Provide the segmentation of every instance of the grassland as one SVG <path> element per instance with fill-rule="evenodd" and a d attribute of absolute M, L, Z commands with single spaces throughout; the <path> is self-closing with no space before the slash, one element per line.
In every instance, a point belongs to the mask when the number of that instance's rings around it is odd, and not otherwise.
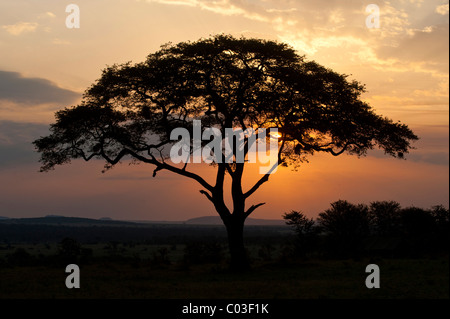
<path fill-rule="evenodd" d="M 280 261 L 282 260 L 263 261 L 254 257 L 252 270 L 247 273 L 235 274 L 227 271 L 226 262 L 188 265 L 182 261 L 184 246 L 137 245 L 123 255 L 112 256 L 104 246 L 98 244 L 90 247 L 96 256 L 90 262 L 80 265 L 81 289 L 66 289 L 65 284 L 66 273 L 63 264 L 2 267 L 0 277 L 0 298 L 88 298 L 102 299 L 107 298 L 132 299 L 229 299 L 353 299 L 449 299 L 449 264 L 448 255 L 410 259 L 398 259 L 392 258 L 329 260 L 317 259 Z M 376 263 L 381 269 L 381 289 L 368 289 L 365 285 L 366 274 L 365 269 L 369 263 Z M 157 263 L 158 252 L 166 248 L 169 253 L 168 257 L 169 263 Z M 40 254 L 41 248 L 51 256 L 56 247 L 36 247 L 29 251 Z M 144 253 L 137 259 L 130 258 L 137 251 Z M 29 250 L 32 246 L 22 246 Z"/>
<path fill-rule="evenodd" d="M 246 241 L 252 267 L 251 271 L 237 274 L 228 271 L 228 254 L 225 231 L 215 226 L 122 225 L 101 225 L 94 226 L 48 225 L 3 223 L 0 234 L 0 299 L 154 299 L 158 300 L 211 299 L 279 299 L 283 300 L 318 299 L 322 300 L 345 299 L 449 299 L 449 254 L 445 251 L 423 249 L 420 254 L 413 255 L 409 252 L 400 256 L 394 250 L 383 256 L 369 252 L 356 256 L 337 257 L 314 253 L 300 257 L 293 252 L 292 233 L 278 227 L 248 227 Z M 66 273 L 65 268 L 70 262 L 80 265 L 80 289 L 68 289 L 65 285 Z M 365 271 L 367 265 L 374 263 L 380 267 L 381 289 L 368 289 L 364 283 L 368 275 Z M 62 239 L 69 235 L 72 241 L 64 250 Z"/>

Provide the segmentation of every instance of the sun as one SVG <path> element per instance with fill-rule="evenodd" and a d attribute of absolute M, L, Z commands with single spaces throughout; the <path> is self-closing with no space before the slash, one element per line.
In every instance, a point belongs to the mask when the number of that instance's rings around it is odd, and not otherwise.
<path fill-rule="evenodd" d="M 270 134 L 271 138 L 278 139 L 282 137 L 282 134 L 278 132 L 271 132 Z"/>

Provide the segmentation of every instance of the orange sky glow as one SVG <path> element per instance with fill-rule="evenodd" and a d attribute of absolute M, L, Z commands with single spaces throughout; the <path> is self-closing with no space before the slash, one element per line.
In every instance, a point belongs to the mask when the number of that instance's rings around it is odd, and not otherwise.
<path fill-rule="evenodd" d="M 72 1 L 80 7 L 80 28 L 70 29 L 66 27 L 66 3 L 59 1 L 21 1 L 1 1 L 0 9 L 0 216 L 15 217 L 31 217 L 52 214 L 93 218 L 108 217 L 125 220 L 184 220 L 195 217 L 216 214 L 210 202 L 199 193 L 200 187 L 194 182 L 168 172 L 161 172 L 153 179 L 153 167 L 145 164 L 136 166 L 125 163 L 102 175 L 100 161 L 86 163 L 77 161 L 48 173 L 39 173 L 38 156 L 30 143 L 46 133 L 55 111 L 79 103 L 84 90 L 100 77 L 102 68 L 117 63 L 140 62 L 165 43 L 187 41 L 221 33 L 286 42 L 307 58 L 366 84 L 367 92 L 362 96 L 378 113 L 407 124 L 420 138 L 406 160 L 393 159 L 375 150 L 362 159 L 344 155 L 337 158 L 324 154 L 316 155 L 296 171 L 281 167 L 249 200 L 247 205 L 263 202 L 268 203 L 254 212 L 253 218 L 280 219 L 283 213 L 293 210 L 301 210 L 311 217 L 328 208 L 331 202 L 342 199 L 355 203 L 367 203 L 380 200 L 396 200 L 403 206 L 417 206 L 425 208 L 440 204 L 449 206 L 449 0 L 403 0 L 379 1 L 380 15 L 380 28 L 368 28 L 366 24 L 368 2 L 361 0 L 350 1 L 262 0 L 154 0 L 128 1 L 122 0 Z M 243 189 L 250 187 L 260 176 L 254 166 L 248 166 Z M 212 168 L 201 164 L 191 167 L 211 181 L 214 174 Z"/>

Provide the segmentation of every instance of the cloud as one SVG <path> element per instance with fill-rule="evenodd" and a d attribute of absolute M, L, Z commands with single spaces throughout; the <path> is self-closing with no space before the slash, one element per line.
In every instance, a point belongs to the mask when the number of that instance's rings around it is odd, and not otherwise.
<path fill-rule="evenodd" d="M 365 22 L 367 15 L 366 11 L 367 1 L 361 0 L 354 0 L 346 2 L 335 0 L 320 0 L 312 1 L 300 0 L 296 1 L 288 0 L 267 0 L 261 1 L 237 0 L 145 0 L 150 3 L 197 8 L 227 16 L 240 16 L 253 21 L 264 22 L 270 25 L 281 41 L 291 43 L 297 50 L 311 57 L 324 50 L 331 49 L 341 49 L 352 58 L 366 63 L 368 58 L 383 67 L 391 61 L 378 60 L 376 50 L 380 47 L 397 47 L 404 38 L 410 36 L 418 28 L 414 26 L 412 17 L 414 10 L 434 10 L 435 4 L 430 5 L 426 8 L 423 0 L 404 0 L 379 3 L 381 18 L 381 29 L 369 30 L 366 26 Z M 434 26 L 428 26 L 429 31 Z"/>
<path fill-rule="evenodd" d="M 437 26 L 430 26 L 420 30 L 411 31 L 410 35 L 403 37 L 398 42 L 396 46 L 381 46 L 377 53 L 382 58 L 395 58 L 402 61 L 420 62 L 443 65 L 442 73 L 448 73 L 448 63 L 449 53 L 448 49 L 449 43 L 449 25 L 439 25 Z"/>
<path fill-rule="evenodd" d="M 449 152 L 448 148 L 449 144 L 449 125 L 434 125 L 432 126 L 423 126 L 411 127 L 414 133 L 418 135 L 420 139 L 412 145 L 415 149 L 411 150 L 410 153 L 405 155 L 405 158 L 409 161 L 423 163 L 431 165 L 449 166 Z M 376 149 L 368 153 L 368 155 L 377 158 L 387 158 L 383 151 Z"/>
<path fill-rule="evenodd" d="M 41 136 L 49 135 L 48 125 L 44 124 L 28 123 L 24 123 L 9 121 L 0 121 L 0 169 L 21 164 L 37 163 L 38 159 L 38 155 L 34 150 L 32 142 Z"/>
<path fill-rule="evenodd" d="M 52 40 L 52 43 L 58 45 L 70 45 L 71 43 L 70 41 L 59 39 L 61 38 L 56 38 Z"/>
<path fill-rule="evenodd" d="M 46 79 L 40 78 L 23 77 L 21 74 L 16 72 L 0 71 L 0 101 L 2 100 L 21 104 L 25 104 L 25 106 L 33 106 L 46 103 L 53 103 L 70 104 L 80 97 L 80 94 L 76 92 L 58 87 L 56 84 Z"/>
<path fill-rule="evenodd" d="M 418 149 L 412 151 L 407 157 L 412 161 L 428 163 L 428 164 L 449 166 L 449 129 L 448 125 L 444 125 L 440 126 L 436 125 L 437 126 L 427 126 L 418 127 L 413 129 L 420 139 L 414 146 Z"/>
<path fill-rule="evenodd" d="M 436 12 L 439 14 L 443 15 L 447 15 L 449 12 L 449 4 L 445 4 L 441 5 L 440 4 L 437 8 L 436 6 Z"/>
<path fill-rule="evenodd" d="M 37 29 L 38 25 L 37 23 L 23 22 L 18 22 L 18 23 L 11 25 L 5 25 L 1 27 L 6 30 L 9 34 L 16 36 L 18 36 L 24 33 L 34 32 Z"/>
<path fill-rule="evenodd" d="M 368 3 L 363 0 L 342 1 L 336 0 L 318 0 L 314 1 L 298 0 L 264 0 L 260 1 L 250 0 L 146 0 L 146 2 L 159 4 L 197 8 L 227 16 L 241 16 L 251 20 L 269 23 L 281 40 L 289 39 L 295 44 L 296 48 L 308 54 L 312 55 L 319 51 L 321 47 L 329 48 L 340 42 L 344 47 L 354 43 L 356 38 L 362 48 L 364 46 L 377 47 L 381 45 L 397 46 L 399 39 L 412 34 L 416 27 L 415 13 L 419 10 L 426 12 L 435 10 L 437 3 L 426 3 L 422 0 L 402 0 L 386 1 L 379 3 L 380 11 L 381 29 L 368 30 L 365 24 L 367 14 L 365 10 Z M 439 12 L 448 11 L 448 5 L 439 6 Z M 330 42 L 325 38 L 331 37 Z"/>
<path fill-rule="evenodd" d="M 1 120 L 0 123 L 0 145 L 11 145 L 19 143 L 30 143 L 34 140 L 42 135 L 45 135 L 49 133 L 48 126 L 47 124 L 42 124 L 23 122 L 5 121 Z"/>
<path fill-rule="evenodd" d="M 56 18 L 56 14 L 50 11 L 48 11 L 43 13 L 42 13 L 37 16 L 38 19 L 42 19 L 47 20 Z"/>
<path fill-rule="evenodd" d="M 265 17 L 264 12 L 259 6 L 253 5 L 249 5 L 247 2 L 238 0 L 218 0 L 214 1 L 196 0 L 146 0 L 147 2 L 152 3 L 156 3 L 168 5 L 174 5 L 201 8 L 199 9 L 204 10 L 227 16 L 244 16 L 249 19 L 261 21 L 268 21 L 267 17 Z"/>

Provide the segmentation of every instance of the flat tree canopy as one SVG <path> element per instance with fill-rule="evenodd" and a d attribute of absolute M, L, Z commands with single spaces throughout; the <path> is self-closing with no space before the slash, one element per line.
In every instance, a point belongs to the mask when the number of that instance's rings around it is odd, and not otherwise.
<path fill-rule="evenodd" d="M 201 191 L 213 204 L 228 230 L 232 265 L 236 268 L 245 268 L 247 264 L 242 235 L 244 221 L 261 203 L 247 207 L 246 201 L 271 175 L 266 173 L 248 190 L 242 190 L 242 179 L 245 163 L 224 161 L 215 165 L 217 172 L 215 184 L 209 184 L 200 176 L 190 171 L 188 165 L 179 166 L 169 162 L 166 151 L 175 142 L 169 138 L 173 129 L 182 127 L 192 130 L 193 120 L 201 120 L 202 128 L 215 127 L 225 136 L 225 128 L 256 129 L 278 128 L 279 135 L 278 165 L 290 166 L 298 164 L 316 152 L 325 152 L 335 156 L 345 153 L 363 156 L 371 149 L 380 148 L 388 155 L 401 158 L 411 149 L 411 142 L 419 139 L 407 126 L 376 114 L 372 108 L 359 98 L 364 91 L 363 85 L 301 56 L 287 44 L 257 39 L 236 38 L 226 35 L 217 36 L 192 42 L 165 45 L 158 51 L 149 55 L 146 61 L 135 64 L 127 63 L 106 68 L 99 79 L 86 91 L 81 104 L 58 111 L 49 136 L 38 139 L 34 143 L 41 155 L 42 171 L 47 171 L 78 158 L 88 161 L 94 158 L 105 159 L 107 170 L 126 158 L 154 165 L 154 176 L 158 170 L 167 170 L 197 181 L 201 187 Z M 224 203 L 224 179 L 231 178 L 232 209 Z"/>

